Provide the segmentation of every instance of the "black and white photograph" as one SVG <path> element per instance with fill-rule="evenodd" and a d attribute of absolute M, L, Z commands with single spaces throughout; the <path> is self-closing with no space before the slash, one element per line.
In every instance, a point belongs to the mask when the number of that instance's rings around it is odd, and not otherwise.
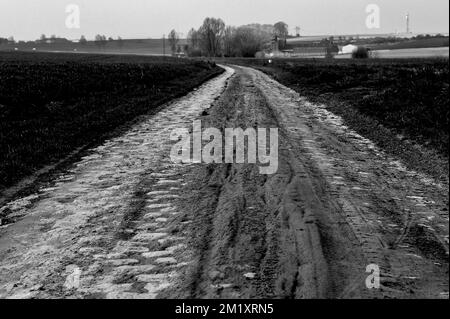
<path fill-rule="evenodd" d="M 163 304 L 161 318 L 273 318 L 292 305 L 300 310 L 302 300 L 449 300 L 449 0 L 0 0 L 0 299 L 51 300 L 83 299 L 142 300 Z"/>

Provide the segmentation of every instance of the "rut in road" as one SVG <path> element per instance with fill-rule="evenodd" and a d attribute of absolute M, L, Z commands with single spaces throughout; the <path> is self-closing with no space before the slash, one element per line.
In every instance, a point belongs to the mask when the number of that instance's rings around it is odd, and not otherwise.
<path fill-rule="evenodd" d="M 234 70 L 227 68 L 224 74 L 208 82 L 192 93 L 168 105 L 160 112 L 143 120 L 121 136 L 107 141 L 97 148 L 57 179 L 52 187 L 42 190 L 37 194 L 11 202 L 7 206 L 15 217 L 25 216 L 17 222 L 1 229 L 0 240 L 0 298 L 57 298 L 61 297 L 92 298 L 154 298 L 160 293 L 174 284 L 190 260 L 189 247 L 185 246 L 183 230 L 184 221 L 179 220 L 181 212 L 176 208 L 184 185 L 183 173 L 188 167 L 172 164 L 169 156 L 171 147 L 170 134 L 173 129 L 186 127 L 221 94 Z"/>
<path fill-rule="evenodd" d="M 322 106 L 309 103 L 295 92 L 288 89 L 261 73 L 253 72 L 254 81 L 258 83 L 269 104 L 273 106 L 285 128 L 293 147 L 293 154 L 305 163 L 312 163 L 311 178 L 318 183 L 321 179 L 329 198 L 326 202 L 336 204 L 339 212 L 345 219 L 362 249 L 364 258 L 368 263 L 378 265 L 381 269 L 381 288 L 379 294 L 385 297 L 405 297 L 418 296 L 439 298 L 448 296 L 448 233 L 449 229 L 448 208 L 448 185 L 443 185 L 417 172 L 409 171 L 398 161 L 387 156 L 370 141 L 360 136 L 345 126 L 340 118 L 329 112 Z M 344 297 L 352 291 L 344 290 L 339 297 Z"/>

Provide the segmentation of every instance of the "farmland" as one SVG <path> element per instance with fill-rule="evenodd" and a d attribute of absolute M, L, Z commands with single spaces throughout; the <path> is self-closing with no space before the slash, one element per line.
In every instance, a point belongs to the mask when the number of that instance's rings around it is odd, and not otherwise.
<path fill-rule="evenodd" d="M 329 110 L 343 117 L 346 123 L 361 134 L 371 139 L 388 152 L 405 160 L 412 168 L 424 171 L 436 177 L 448 176 L 448 160 L 449 142 L 448 129 L 449 111 L 448 107 L 449 99 L 449 70 L 448 59 L 374 59 L 362 61 L 348 60 L 274 60 L 272 64 L 259 60 L 234 60 L 233 63 L 253 66 L 267 73 L 286 85 L 314 101 L 324 103 Z M 418 152 L 416 145 L 425 148 Z"/>
<path fill-rule="evenodd" d="M 449 47 L 449 37 L 438 37 L 436 38 L 432 38 L 414 39 L 393 43 L 380 44 L 372 45 L 367 45 L 374 50 L 391 50 L 406 49 L 429 48 L 434 48 Z"/>
<path fill-rule="evenodd" d="M 0 53 L 0 190 L 33 173 L 45 165 L 50 164 L 63 158 L 78 148 L 89 144 L 101 142 L 104 136 L 137 117 L 153 111 L 160 105 L 191 90 L 213 76 L 223 72 L 220 68 L 207 63 L 184 61 L 171 58 L 70 54 L 12 53 Z"/>
<path fill-rule="evenodd" d="M 164 51 L 168 54 L 170 54 L 170 47 L 168 41 L 165 41 L 165 49 L 163 45 L 164 41 L 163 39 L 126 39 L 122 40 L 112 40 L 100 43 L 96 43 L 95 41 L 88 41 L 85 43 L 73 42 L 69 41 L 61 43 L 46 43 L 24 42 L 5 44 L 0 44 L 0 51 L 13 51 L 15 50 L 29 52 L 35 50 L 39 52 L 69 52 L 90 53 L 115 54 L 131 54 L 154 55 L 163 55 Z"/>

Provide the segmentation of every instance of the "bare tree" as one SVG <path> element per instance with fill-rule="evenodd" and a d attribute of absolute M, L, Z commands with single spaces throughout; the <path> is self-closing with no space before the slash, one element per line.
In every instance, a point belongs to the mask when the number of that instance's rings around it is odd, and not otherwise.
<path fill-rule="evenodd" d="M 279 22 L 274 25 L 276 39 L 279 40 L 279 47 L 281 48 L 285 48 L 286 46 L 287 41 L 286 40 L 289 33 L 287 24 L 283 22 Z"/>
<path fill-rule="evenodd" d="M 177 50 L 177 46 L 179 42 L 179 37 L 178 33 L 174 30 L 173 30 L 169 33 L 168 38 L 169 44 L 171 48 L 172 53 L 174 54 Z"/>
<path fill-rule="evenodd" d="M 224 22 L 220 19 L 210 18 L 206 18 L 198 31 L 191 29 L 188 34 L 189 52 L 190 56 L 201 56 L 202 54 L 210 57 L 223 55 L 227 57 L 254 57 L 257 52 L 263 50 L 265 44 L 269 43 L 272 38 L 274 30 L 274 26 L 270 25 L 264 25 L 254 24 L 238 27 L 226 26 Z"/>
<path fill-rule="evenodd" d="M 203 25 L 199 28 L 200 43 L 203 50 L 209 57 L 216 56 L 220 56 L 222 52 L 222 43 L 225 30 L 225 23 L 221 19 L 211 18 L 205 18 Z"/>
<path fill-rule="evenodd" d="M 286 39 L 289 33 L 287 24 L 283 22 L 277 22 L 274 26 L 275 35 L 282 39 Z"/>
<path fill-rule="evenodd" d="M 79 42 L 82 46 L 83 45 L 87 44 L 87 41 L 84 35 L 81 35 L 80 40 L 79 38 Z"/>
<path fill-rule="evenodd" d="M 106 46 L 107 41 L 106 36 L 97 34 L 95 37 L 95 44 L 100 47 L 102 47 Z"/>
<path fill-rule="evenodd" d="M 233 27 L 229 26 L 225 28 L 223 40 L 223 53 L 226 57 L 230 57 L 235 56 L 235 35 L 236 29 Z"/>
<path fill-rule="evenodd" d="M 254 28 L 243 26 L 245 27 L 240 27 L 236 29 L 234 40 L 234 46 L 240 56 L 245 57 L 255 57 L 256 53 L 262 49 L 263 45 L 263 39 L 259 34 L 258 36 L 257 30 L 253 29 Z"/>
<path fill-rule="evenodd" d="M 188 32 L 187 41 L 188 39 L 188 43 L 192 50 L 193 49 L 198 49 L 199 47 L 199 36 L 198 31 L 193 28 L 190 28 L 192 29 Z"/>

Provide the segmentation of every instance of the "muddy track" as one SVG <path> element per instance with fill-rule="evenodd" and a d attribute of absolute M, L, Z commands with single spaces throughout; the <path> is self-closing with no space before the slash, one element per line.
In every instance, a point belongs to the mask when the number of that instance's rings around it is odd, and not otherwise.
<path fill-rule="evenodd" d="M 262 177 L 254 165 L 216 165 L 198 169 L 191 185 L 191 204 L 185 205 L 192 217 L 192 247 L 196 247 L 197 260 L 190 272 L 189 297 L 250 298 L 272 297 L 291 298 L 448 298 L 448 185 L 441 185 L 423 175 L 406 170 L 399 162 L 387 156 L 370 142 L 346 127 L 339 118 L 328 112 L 320 105 L 313 105 L 293 91 L 253 69 L 236 67 L 237 71 L 226 91 L 204 118 L 205 126 L 220 127 L 279 127 L 281 131 L 280 142 L 279 169 L 276 175 Z M 369 290 L 366 286 L 366 266 L 376 264 L 381 270 L 381 288 Z"/>
<path fill-rule="evenodd" d="M 52 186 L 33 195 L 6 204 L 12 215 L 21 216 L 18 221 L 0 229 L 0 297 L 45 298 L 298 298 L 448 298 L 448 185 L 442 185 L 418 173 L 406 170 L 401 163 L 387 156 L 369 141 L 356 134 L 322 106 L 313 104 L 260 72 L 249 68 L 227 67 L 226 72 L 187 96 L 167 105 L 162 111 L 143 120 L 121 136 L 107 141 L 55 180 Z M 261 175 L 255 164 L 175 164 L 170 161 L 170 132 L 176 128 L 190 128 L 194 119 L 201 119 L 203 127 L 230 128 L 279 128 L 279 157 L 277 174 Z M 381 271 L 381 288 L 369 290 L 365 284 L 366 266 L 377 264 Z"/>

